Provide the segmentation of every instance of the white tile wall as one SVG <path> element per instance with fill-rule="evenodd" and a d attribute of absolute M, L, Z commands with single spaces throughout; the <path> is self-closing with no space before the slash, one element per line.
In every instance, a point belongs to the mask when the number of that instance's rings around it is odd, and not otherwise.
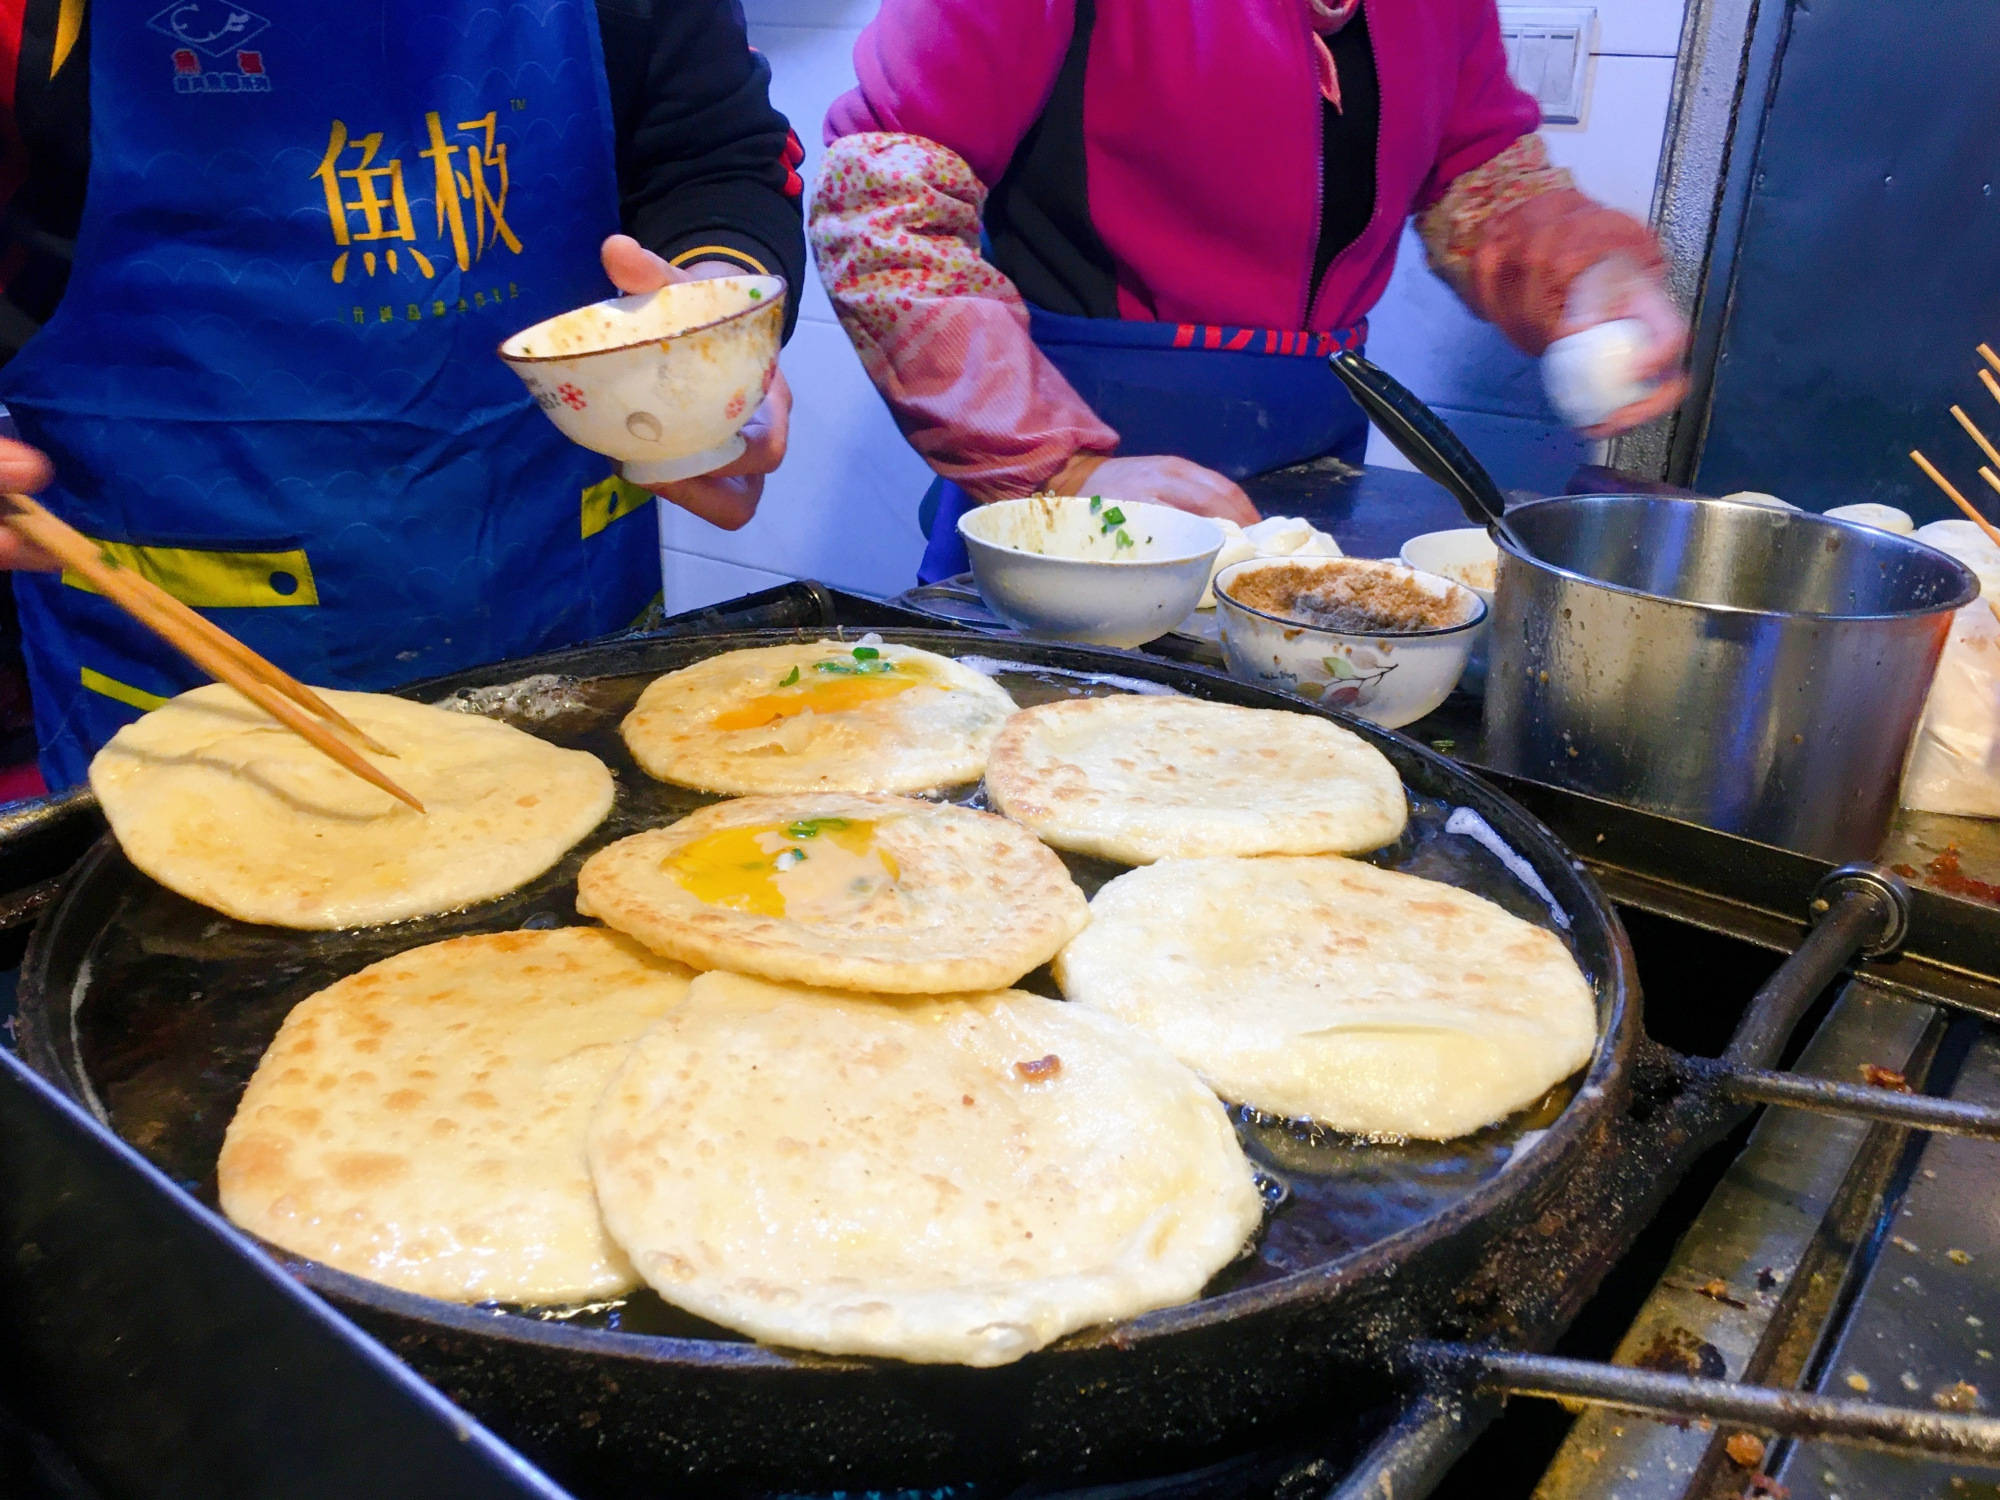
<path fill-rule="evenodd" d="M 663 588 L 675 611 L 691 610 L 772 587 L 789 580 L 789 574 L 751 567 L 663 548 Z"/>
<path fill-rule="evenodd" d="M 669 609 L 692 608 L 800 575 L 869 593 L 892 594 L 911 583 L 924 545 L 914 515 L 930 473 L 904 443 L 835 322 L 815 277 L 802 289 L 800 326 L 782 361 L 796 398 L 790 457 L 768 484 L 759 516 L 739 533 L 721 532 L 670 506 L 661 506 L 663 569 Z M 1456 424 L 1505 485 L 1554 485 L 1584 451 L 1545 407 L 1535 367 L 1476 319 L 1424 268 L 1420 248 L 1408 237 L 1402 262 L 1375 319 L 1371 353 Z M 1586 116 L 1578 126 L 1548 127 L 1551 151 L 1595 196 L 1642 215 L 1650 205 L 1684 0 L 1598 0 Z M 830 102 L 852 85 L 851 48 L 879 0 L 744 0 L 751 40 L 772 64 L 774 102 L 789 116 L 808 152 L 802 172 L 810 183 L 819 159 L 821 121 Z M 1401 463 L 1377 436 L 1369 460 Z"/>
<path fill-rule="evenodd" d="M 757 516 L 739 532 L 723 532 L 672 506 L 661 507 L 662 546 L 677 552 L 804 577 L 867 593 L 892 594 L 913 583 L 924 544 L 916 519 L 917 505 L 932 475 L 901 438 L 837 323 L 802 319 L 780 363 L 796 393 L 789 453 L 785 465 L 768 482 Z M 682 607 L 669 588 L 666 598 L 670 610 Z"/>
<path fill-rule="evenodd" d="M 1597 10 L 1597 33 L 1592 50 L 1600 55 L 1676 56 L 1684 15 L 1684 0 L 1592 0 Z M 1583 3 L 1583 0 L 1564 0 L 1564 3 Z"/>

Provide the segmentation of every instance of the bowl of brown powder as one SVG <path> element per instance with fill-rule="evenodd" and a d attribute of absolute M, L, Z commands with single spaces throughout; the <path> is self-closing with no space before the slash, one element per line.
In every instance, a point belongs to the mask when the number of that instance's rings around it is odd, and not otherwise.
<path fill-rule="evenodd" d="M 1434 710 L 1456 685 L 1486 618 L 1487 606 L 1475 591 L 1451 579 L 1394 563 L 1351 558 L 1247 560 L 1223 571 L 1215 581 L 1221 642 L 1231 674 L 1241 680 L 1279 688 L 1396 728 Z"/>

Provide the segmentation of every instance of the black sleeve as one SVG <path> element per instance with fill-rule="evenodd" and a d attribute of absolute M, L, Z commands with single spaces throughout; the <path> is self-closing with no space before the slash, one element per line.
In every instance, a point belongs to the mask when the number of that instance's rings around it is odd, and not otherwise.
<path fill-rule="evenodd" d="M 597 0 L 615 117 L 622 221 L 627 233 L 669 260 L 728 259 L 787 278 L 786 336 L 795 322 L 806 263 L 798 163 L 803 155 L 786 119 L 769 103 L 769 65 L 749 48 L 738 0 Z"/>

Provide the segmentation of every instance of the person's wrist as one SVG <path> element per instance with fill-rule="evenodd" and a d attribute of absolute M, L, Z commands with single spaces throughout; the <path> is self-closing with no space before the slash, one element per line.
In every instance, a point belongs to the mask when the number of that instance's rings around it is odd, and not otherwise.
<path fill-rule="evenodd" d="M 1092 476 L 1109 460 L 1110 455 L 1079 453 L 1073 457 L 1049 479 L 1044 488 L 1050 493 L 1071 495 L 1083 493 Z"/>

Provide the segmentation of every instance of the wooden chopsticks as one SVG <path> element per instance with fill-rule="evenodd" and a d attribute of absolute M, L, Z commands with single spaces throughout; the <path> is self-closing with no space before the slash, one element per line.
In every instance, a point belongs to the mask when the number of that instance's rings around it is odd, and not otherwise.
<path fill-rule="evenodd" d="M 421 813 L 424 806 L 335 733 L 336 729 L 377 754 L 393 754 L 312 691 L 139 573 L 113 564 L 95 543 L 25 494 L 0 493 L 9 511 L 0 520 L 92 584 L 98 590 L 218 680 L 227 683 L 348 770 Z"/>

